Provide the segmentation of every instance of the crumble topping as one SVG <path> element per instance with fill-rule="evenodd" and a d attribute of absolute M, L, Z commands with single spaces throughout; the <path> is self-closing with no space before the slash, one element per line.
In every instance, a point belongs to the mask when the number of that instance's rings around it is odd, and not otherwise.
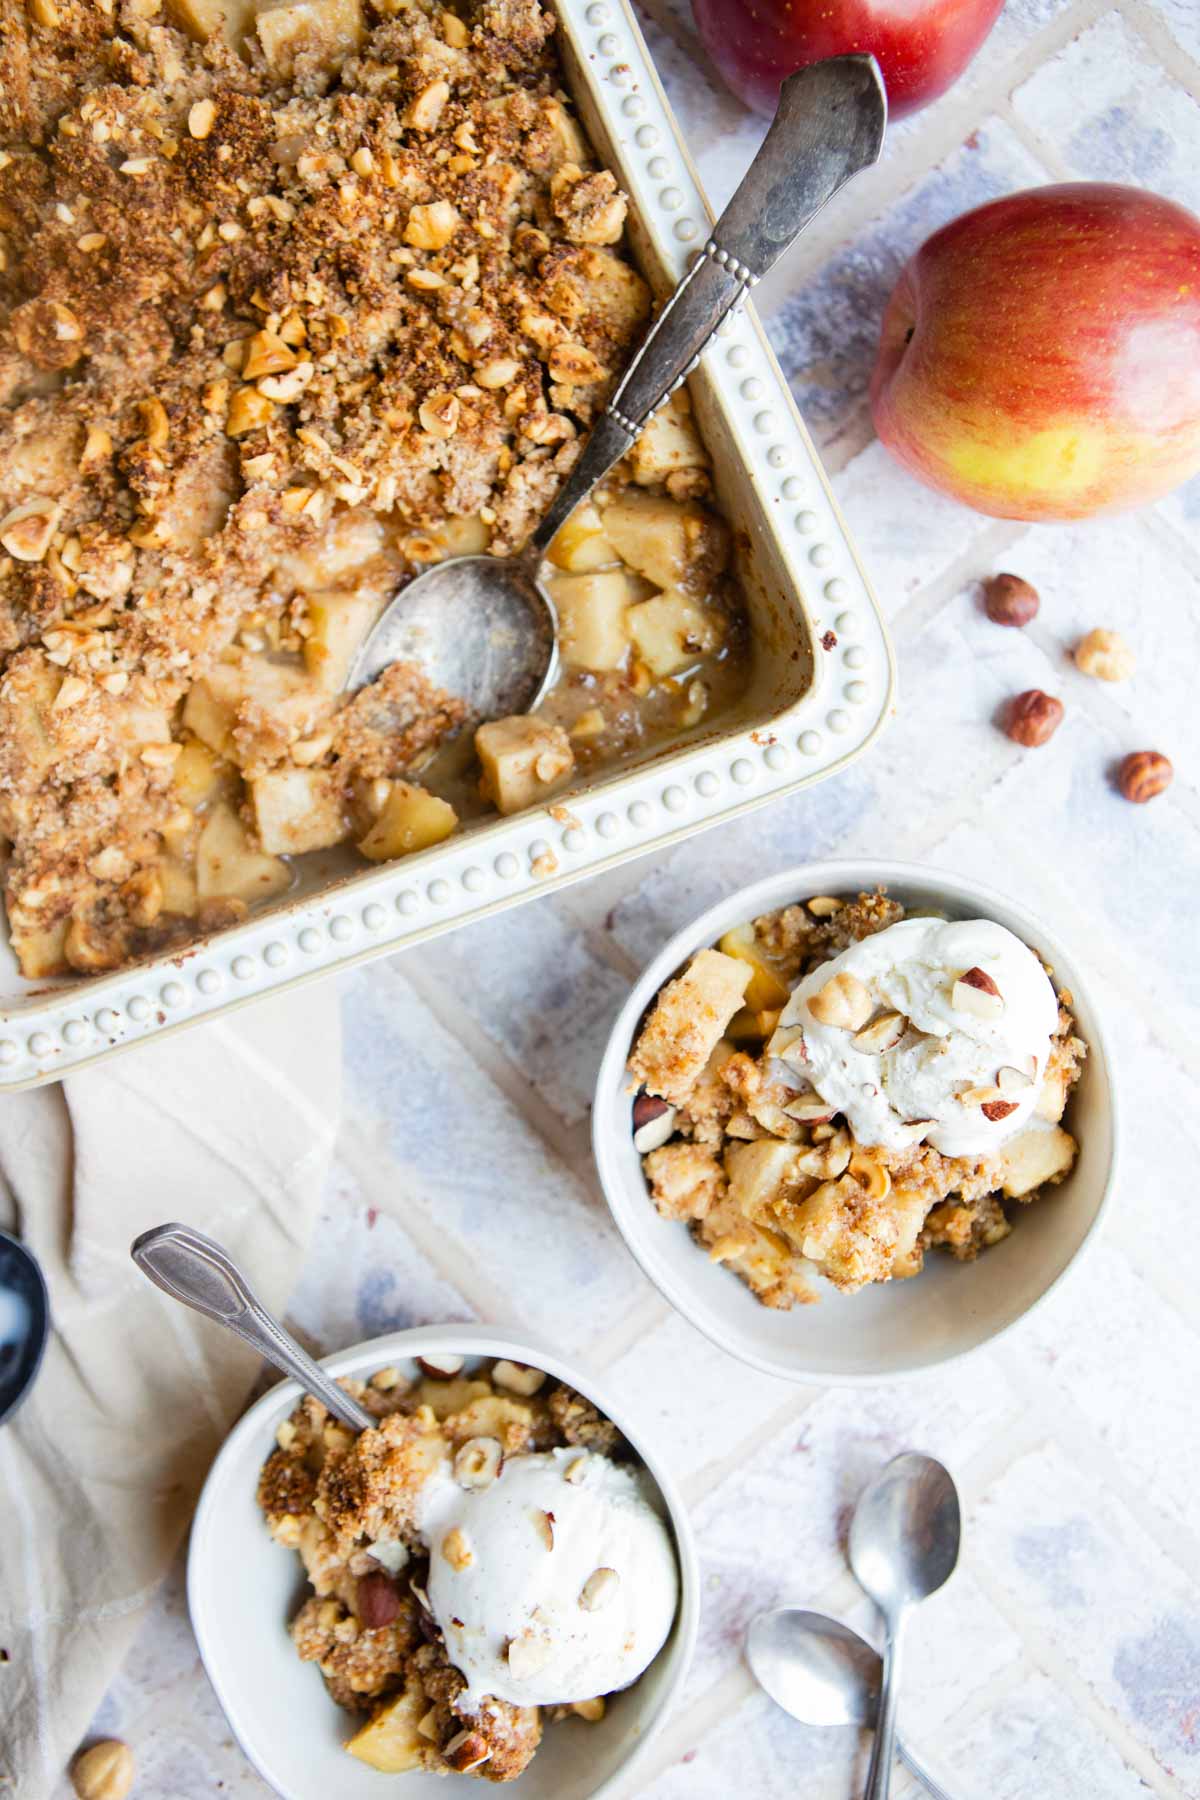
<path fill-rule="evenodd" d="M 650 310 L 647 286 L 620 253 L 627 204 L 610 173 L 597 169 L 559 83 L 550 16 L 533 0 L 482 0 L 459 11 L 425 0 L 34 0 L 0 18 L 0 404 L 0 831 L 14 846 L 5 875 L 11 935 L 26 975 L 107 968 L 237 917 L 291 882 L 284 856 L 356 838 L 369 855 L 394 855 L 435 841 L 457 823 L 400 794 L 382 785 L 417 772 L 464 721 L 461 703 L 397 669 L 347 707 L 338 697 L 354 648 L 407 571 L 464 548 L 514 549 L 548 505 Z M 706 461 L 681 399 L 630 464 L 640 503 L 687 509 L 686 562 L 659 580 L 692 594 L 702 570 L 712 606 L 630 592 L 641 632 L 616 660 L 582 662 L 556 700 L 554 773 L 528 780 L 493 771 L 490 789 L 529 805 L 579 767 L 636 743 L 644 726 L 687 728 L 713 703 L 696 661 L 736 650 L 735 608 L 721 588 L 728 533 L 696 503 L 708 493 Z M 631 524 L 633 551 L 662 528 L 659 516 Z"/>
<path fill-rule="evenodd" d="M 571 1444 L 618 1461 L 631 1453 L 618 1429 L 572 1388 L 502 1362 L 487 1375 L 428 1376 L 409 1384 L 393 1369 L 379 1370 L 368 1383 L 345 1379 L 341 1385 L 378 1419 L 378 1428 L 356 1436 L 307 1395 L 277 1430 L 277 1444 L 259 1474 L 258 1501 L 275 1541 L 298 1552 L 313 1590 L 291 1620 L 290 1635 L 300 1659 L 317 1664 L 331 1697 L 360 1721 L 347 1749 L 374 1768 L 393 1773 L 416 1768 L 442 1774 L 455 1771 L 498 1782 L 514 1780 L 529 1763 L 542 1738 L 544 1710 L 488 1695 L 468 1707 L 466 1680 L 452 1663 L 427 1601 L 428 1552 L 416 1523 L 421 1492 L 440 1459 L 468 1456 L 481 1445 L 495 1445 L 496 1460 Z M 602 1718 L 606 1703 L 601 1696 L 548 1710 L 551 1720 Z M 521 1392 L 508 1391 L 515 1374 Z"/>

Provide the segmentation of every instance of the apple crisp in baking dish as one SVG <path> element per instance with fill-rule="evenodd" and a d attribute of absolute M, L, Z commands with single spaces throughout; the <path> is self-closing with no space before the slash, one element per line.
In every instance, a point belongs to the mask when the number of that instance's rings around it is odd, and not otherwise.
<path fill-rule="evenodd" d="M 536 716 L 479 723 L 410 665 L 396 665 L 352 699 L 341 692 L 357 647 L 405 576 L 448 554 L 518 546 L 549 503 L 649 313 L 649 290 L 622 250 L 627 201 L 593 158 L 561 88 L 550 13 L 527 0 L 52 0 L 31 0 L 0 19 L 0 395 L 0 817 L 11 940 L 26 976 L 109 969 L 239 918 L 292 883 L 291 857 L 349 842 L 377 861 L 431 845 L 486 808 L 513 813 L 722 709 L 743 687 L 744 616 L 728 572 L 729 530 L 710 506 L 709 464 L 683 393 L 662 411 L 619 470 L 564 527 L 551 552 L 564 672 Z"/>
<path fill-rule="evenodd" d="M 632 1685 L 659 1654 L 674 1621 L 679 1583 L 674 1548 L 653 1492 L 622 1434 L 583 1397 L 536 1369 L 502 1359 L 468 1374 L 461 1356 L 420 1357 L 413 1382 L 392 1367 L 344 1385 L 378 1421 L 358 1438 L 307 1396 L 282 1424 L 258 1482 L 258 1499 L 275 1541 L 298 1552 L 312 1588 L 290 1624 L 298 1657 L 317 1665 L 331 1697 L 359 1721 L 346 1749 L 380 1772 L 462 1773 L 501 1783 L 519 1777 L 539 1747 L 545 1723 L 603 1718 L 608 1695 Z"/>
<path fill-rule="evenodd" d="M 818 1298 L 814 1275 L 846 1293 L 921 1272 L 926 1252 L 939 1247 L 966 1261 L 1010 1234 L 1014 1212 L 1066 1177 L 1076 1161 L 1077 1144 L 1061 1122 L 1087 1050 L 1075 1031 L 1070 993 L 1058 992 L 1036 954 L 998 924 L 907 914 L 899 903 L 880 891 L 851 898 L 817 895 L 730 931 L 661 990 L 628 1059 L 638 1087 L 632 1126 L 652 1201 L 663 1217 L 685 1223 L 712 1259 L 731 1268 L 766 1306 L 784 1309 Z"/>

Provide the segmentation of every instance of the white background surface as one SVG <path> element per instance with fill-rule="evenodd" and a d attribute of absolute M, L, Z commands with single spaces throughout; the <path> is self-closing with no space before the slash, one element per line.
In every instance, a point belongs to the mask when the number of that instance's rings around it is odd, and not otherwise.
<path fill-rule="evenodd" d="M 893 1452 L 918 1446 L 949 1461 L 969 1514 L 961 1572 L 917 1621 L 903 1729 L 960 1800 L 1099 1800 L 1143 1794 L 1200 1796 L 1200 1336 L 1194 1079 L 1200 1064 L 1200 982 L 1195 895 L 1200 849 L 1195 673 L 1200 642 L 1200 482 L 1138 515 L 1068 528 L 1023 528 L 974 515 L 915 486 L 872 441 L 865 397 L 881 306 L 902 261 L 936 225 L 988 197 L 1045 180 L 1096 177 L 1140 183 L 1200 210 L 1200 10 L 1194 0 L 1010 0 L 987 45 L 952 94 L 894 131 L 883 164 L 839 200 L 759 301 L 888 616 L 900 655 L 901 715 L 872 755 L 835 780 L 652 860 L 345 978 L 346 1110 L 324 1221 L 291 1320 L 321 1352 L 409 1323 L 472 1317 L 531 1326 L 618 1380 L 682 1478 L 699 1530 L 707 1604 L 691 1686 L 640 1792 L 654 1800 L 742 1793 L 764 1800 L 850 1800 L 866 1763 L 855 1734 L 805 1732 L 757 1696 L 739 1653 L 752 1614 L 786 1597 L 871 1625 L 844 1563 L 843 1537 L 854 1494 Z M 666 935 L 734 885 L 811 856 L 875 853 L 970 872 L 1025 899 L 1100 973 L 1118 1055 L 1127 1148 L 1123 1187 L 1102 1242 L 1076 1278 L 1002 1348 L 947 1374 L 879 1391 L 798 1389 L 751 1374 L 671 1317 L 618 1242 L 596 1188 L 587 1143 L 589 1094 L 606 1033 L 632 975 Z M 194 1655 L 177 1573 L 95 1722 L 135 1747 L 138 1800 L 247 1800 L 267 1793 L 232 1743 Z M 706 70 L 684 0 L 655 0 L 646 21 L 652 48 L 715 206 L 731 193 L 762 131 Z M 1068 717 L 1050 746 L 1022 752 L 991 721 L 1004 696 L 1035 684 L 1063 697 Z M 1044 598 L 1034 629 L 1005 633 L 981 617 L 974 582 L 1000 567 L 1028 576 Z M 1092 625 L 1118 626 L 1140 655 L 1136 679 L 1115 689 L 1083 679 L 1065 654 Z M 1175 786 L 1146 809 L 1127 806 L 1107 784 L 1110 767 L 1126 751 L 1150 746 L 1173 757 Z"/>

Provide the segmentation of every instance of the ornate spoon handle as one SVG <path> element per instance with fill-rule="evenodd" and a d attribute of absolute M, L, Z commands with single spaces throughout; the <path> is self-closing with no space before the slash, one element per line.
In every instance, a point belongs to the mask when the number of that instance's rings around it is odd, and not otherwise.
<path fill-rule="evenodd" d="M 761 147 L 701 253 L 653 324 L 555 501 L 525 547 L 525 558 L 539 560 L 562 523 L 631 445 L 649 416 L 686 377 L 726 316 L 769 269 L 845 182 L 879 158 L 886 124 L 886 96 L 876 61 L 871 56 L 852 55 L 823 60 L 798 71 L 783 83 L 779 106 Z"/>
<path fill-rule="evenodd" d="M 321 1369 L 257 1298 L 244 1276 L 221 1245 L 193 1228 L 177 1223 L 166 1223 L 141 1234 L 131 1246 L 131 1256 L 145 1275 L 168 1295 L 230 1329 L 284 1373 L 294 1378 L 334 1415 L 357 1432 L 373 1427 L 377 1421 Z"/>

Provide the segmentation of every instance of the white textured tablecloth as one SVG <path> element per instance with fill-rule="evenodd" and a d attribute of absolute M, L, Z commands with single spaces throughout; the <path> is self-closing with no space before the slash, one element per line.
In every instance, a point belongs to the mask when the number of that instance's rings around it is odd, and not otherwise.
<path fill-rule="evenodd" d="M 270 1001 L 226 1024 L 209 1024 L 46 1088 L 0 1102 L 0 1222 L 35 1249 L 50 1287 L 54 1332 L 33 1396 L 0 1435 L 0 1641 L 9 1658 L 0 1669 L 0 1794 L 39 1800 L 59 1778 L 172 1559 L 209 1461 L 255 1379 L 259 1361 L 238 1339 L 164 1297 L 134 1268 L 128 1246 L 140 1230 L 173 1218 L 194 1224 L 225 1243 L 272 1307 L 285 1302 L 309 1241 L 335 1129 L 341 1046 L 334 993 L 328 987 Z"/>

